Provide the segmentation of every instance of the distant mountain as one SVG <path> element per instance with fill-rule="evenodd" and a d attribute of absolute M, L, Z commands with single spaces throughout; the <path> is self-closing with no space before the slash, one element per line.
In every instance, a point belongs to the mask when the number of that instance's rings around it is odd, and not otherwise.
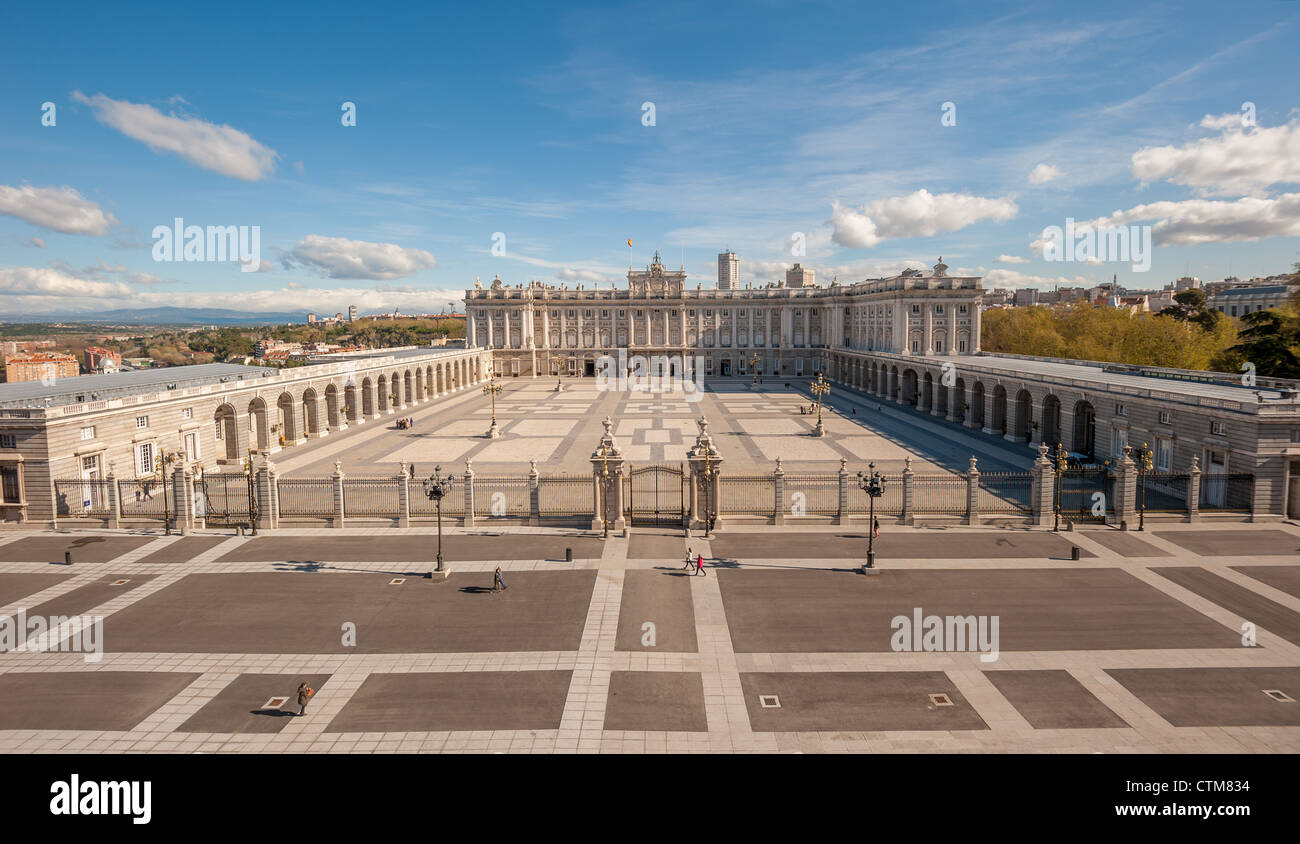
<path fill-rule="evenodd" d="M 306 323 L 306 312 L 288 313 L 256 313 L 225 309 L 207 308 L 155 307 L 157 308 L 120 309 L 90 312 L 62 312 L 39 314 L 24 314 L 6 313 L 0 314 L 0 320 L 11 322 L 49 322 L 62 321 L 84 323 L 167 325 L 250 325 L 296 323 Z"/>

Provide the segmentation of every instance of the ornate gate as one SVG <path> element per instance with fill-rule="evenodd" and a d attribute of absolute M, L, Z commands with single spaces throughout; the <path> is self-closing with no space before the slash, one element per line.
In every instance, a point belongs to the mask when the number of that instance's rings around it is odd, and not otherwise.
<path fill-rule="evenodd" d="M 1114 512 L 1114 483 L 1108 465 L 1103 464 L 1068 468 L 1059 478 L 1060 511 L 1062 518 L 1077 522 L 1090 522 L 1105 523 L 1108 515 Z"/>
<path fill-rule="evenodd" d="M 681 526 L 685 520 L 686 484 L 686 474 L 681 464 L 675 467 L 669 465 L 654 464 L 640 467 L 630 467 L 626 481 L 626 515 L 630 526 Z"/>
<path fill-rule="evenodd" d="M 195 481 L 195 517 L 204 519 L 206 527 L 233 527 L 238 525 L 251 526 L 249 485 L 246 475 L 231 473 L 207 473 Z"/>

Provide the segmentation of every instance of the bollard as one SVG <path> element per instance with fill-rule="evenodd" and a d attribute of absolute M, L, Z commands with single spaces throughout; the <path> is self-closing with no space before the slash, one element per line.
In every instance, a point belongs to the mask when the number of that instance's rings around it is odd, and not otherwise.
<path fill-rule="evenodd" d="M 1079 561 L 1081 557 L 1081 549 L 1077 546 L 1072 546 L 1071 553 L 1071 561 Z"/>
<path fill-rule="evenodd" d="M 65 551 L 65 565 L 72 565 L 72 556 L 70 551 Z"/>
<path fill-rule="evenodd" d="M 565 558 L 566 562 L 572 562 L 574 558 L 573 551 L 572 547 L 566 547 L 565 552 Z"/>

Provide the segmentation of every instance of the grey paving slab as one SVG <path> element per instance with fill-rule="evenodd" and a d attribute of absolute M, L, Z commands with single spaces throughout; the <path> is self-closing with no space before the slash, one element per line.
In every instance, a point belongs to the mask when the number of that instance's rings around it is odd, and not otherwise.
<path fill-rule="evenodd" d="M 885 570 L 870 578 L 851 571 L 800 570 L 727 570 L 717 571 L 735 652 L 890 652 L 896 616 L 911 619 L 918 607 L 925 616 L 998 616 L 1001 651 L 1042 651 L 1238 647 L 1240 636 L 1118 568 Z"/>
<path fill-rule="evenodd" d="M 283 572 L 224 574 L 192 574 L 110 616 L 105 623 L 105 638 L 117 652 L 316 653 L 496 652 L 577 650 L 595 580 L 595 570 L 509 572 L 507 591 L 491 593 L 491 573 L 453 573 L 445 583 L 412 577 L 399 585 L 390 585 L 391 575 Z M 356 625 L 356 647 L 342 644 L 344 623 Z"/>
<path fill-rule="evenodd" d="M 51 587 L 72 576 L 72 573 L 0 573 L 0 605 L 6 605 L 17 602 L 27 596 Z"/>
<path fill-rule="evenodd" d="M 1142 540 L 1130 532 L 1097 529 L 1093 530 L 1080 531 L 1081 535 L 1087 539 L 1091 540 L 1124 557 L 1168 557 L 1173 555 L 1166 551 Z"/>
<path fill-rule="evenodd" d="M 604 725 L 605 730 L 634 731 L 706 732 L 708 728 L 702 675 L 694 672 L 630 671 L 611 671 Z"/>
<path fill-rule="evenodd" d="M 638 560 L 657 560 L 669 563 L 676 561 L 684 561 L 687 548 L 692 544 L 690 539 L 686 538 L 681 530 L 676 531 L 652 532 L 632 531 L 629 540 L 628 558 Z"/>
<path fill-rule="evenodd" d="M 984 672 L 985 676 L 1030 724 L 1038 729 L 1121 728 L 1129 725 L 1107 707 L 1066 670 L 993 670 Z"/>
<path fill-rule="evenodd" d="M 217 535 L 197 535 L 183 537 L 160 548 L 137 561 L 143 564 L 156 564 L 186 562 L 198 555 L 228 540 L 231 536 Z"/>
<path fill-rule="evenodd" d="M 55 672 L 8 673 L 0 675 L 0 730 L 130 730 L 201 676 L 195 673 L 109 671 Z"/>
<path fill-rule="evenodd" d="M 1255 527 L 1250 529 L 1233 530 L 1177 531 L 1161 531 L 1154 534 L 1159 538 L 1175 544 L 1201 556 L 1253 556 L 1294 555 L 1300 561 L 1300 538 L 1283 530 Z"/>
<path fill-rule="evenodd" d="M 695 612 L 688 574 L 674 570 L 629 570 L 625 574 L 620 607 L 615 649 L 621 651 L 672 652 L 696 652 L 698 647 L 694 620 Z M 653 633 L 653 644 L 647 644 L 649 633 Z M 649 631 L 644 627 L 647 622 L 654 626 Z"/>
<path fill-rule="evenodd" d="M 64 563 L 66 550 L 71 552 L 74 565 L 82 563 L 102 563 L 153 542 L 155 538 L 150 536 L 84 535 L 37 536 L 27 537 L 0 545 L 0 562 L 35 562 Z"/>
<path fill-rule="evenodd" d="M 1279 702 L 1265 694 L 1263 690 L 1279 690 L 1295 700 L 1300 701 L 1300 668 L 1175 668 L 1107 669 L 1107 673 L 1175 727 L 1268 726 L 1300 726 L 1300 702 Z"/>
<path fill-rule="evenodd" d="M 535 730 L 558 729 L 573 672 L 567 671 L 505 671 L 371 674 L 327 727 L 326 732 L 371 732 L 477 730 Z"/>
<path fill-rule="evenodd" d="M 988 726 L 944 673 L 937 671 L 899 671 L 895 672 L 805 672 L 741 673 L 740 678 L 753 732 L 827 731 L 950 730 L 984 730 Z M 938 706 L 930 700 L 930 694 L 947 694 L 952 706 Z M 779 707 L 763 707 L 760 696 L 776 695 Z"/>
<path fill-rule="evenodd" d="M 874 543 L 877 559 L 883 562 L 891 559 L 963 559 L 1020 558 L 1069 559 L 1071 544 L 1067 539 L 1050 533 L 1019 531 L 969 533 L 937 530 L 923 533 L 912 532 L 891 534 L 887 527 L 882 527 L 881 535 Z M 867 532 L 744 532 L 728 530 L 717 533 L 711 544 L 715 556 L 722 559 L 787 559 L 798 560 L 812 558 L 866 560 Z M 1096 556 L 1085 550 L 1082 557 Z"/>
<path fill-rule="evenodd" d="M 1276 589 L 1296 597 L 1300 598 L 1300 566 L 1274 566 L 1237 566 L 1232 568 L 1237 571 Z"/>
<path fill-rule="evenodd" d="M 1295 644 L 1300 644 L 1300 614 L 1214 573 L 1199 567 L 1159 567 L 1152 570 L 1158 574 L 1240 616 L 1244 619 Z"/>
<path fill-rule="evenodd" d="M 34 606 L 25 608 L 28 616 L 40 615 L 45 617 L 78 615 L 123 595 L 153 579 L 153 575 L 106 575 L 93 582 L 71 590 Z M 126 580 L 123 584 L 115 585 L 119 580 Z"/>
<path fill-rule="evenodd" d="M 278 733 L 297 716 L 299 709 L 297 702 L 297 687 L 304 681 L 313 689 L 319 690 L 332 675 L 326 674 L 299 675 L 293 674 L 241 674 L 219 692 L 197 712 L 175 730 L 182 733 Z M 266 706 L 274 696 L 284 698 L 282 705 L 272 707 Z M 309 701 L 308 714 L 313 705 Z"/>
<path fill-rule="evenodd" d="M 436 538 L 432 535 L 328 536 L 323 537 L 286 536 L 282 537 L 260 537 L 247 542 L 219 558 L 218 562 L 244 562 L 283 561 L 304 563 L 321 562 L 359 562 L 430 563 L 436 558 Z M 502 534 L 498 535 L 444 535 L 443 540 L 444 558 L 453 563 L 457 560 L 565 560 L 565 547 L 573 547 L 575 559 L 599 559 L 603 542 L 597 537 L 578 536 L 572 537 L 541 534 Z"/>

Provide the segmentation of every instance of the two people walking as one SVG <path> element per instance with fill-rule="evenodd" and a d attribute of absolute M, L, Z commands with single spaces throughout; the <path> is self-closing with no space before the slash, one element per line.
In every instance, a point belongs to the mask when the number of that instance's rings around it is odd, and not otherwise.
<path fill-rule="evenodd" d="M 692 549 L 688 549 L 684 565 L 682 570 L 691 570 L 695 576 L 702 575 L 707 576 L 707 572 L 703 568 L 703 560 L 702 555 L 696 554 L 692 560 Z"/>
<path fill-rule="evenodd" d="M 492 591 L 495 593 L 500 592 L 508 588 L 503 579 L 500 566 L 497 566 L 494 573 Z"/>

